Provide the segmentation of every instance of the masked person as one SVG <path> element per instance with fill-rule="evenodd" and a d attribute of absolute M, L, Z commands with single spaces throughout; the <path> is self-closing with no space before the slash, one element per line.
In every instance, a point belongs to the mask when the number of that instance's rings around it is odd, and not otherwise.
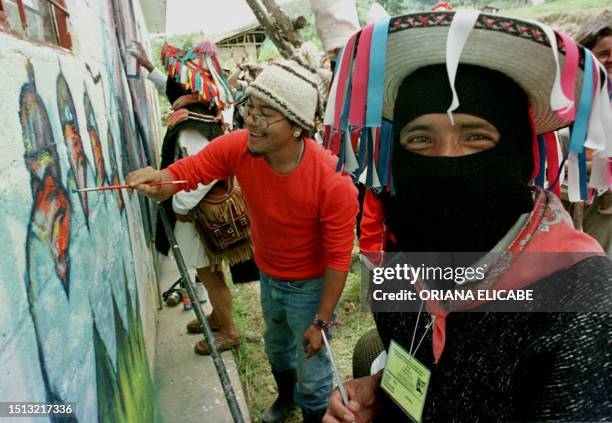
<path fill-rule="evenodd" d="M 424 301 L 426 313 L 376 312 L 374 318 L 388 356 L 384 370 L 344 383 L 349 403 L 345 406 L 338 391 L 333 392 L 324 422 L 413 421 L 600 421 L 612 419 L 612 367 L 612 320 L 606 311 L 612 310 L 612 264 L 594 239 L 574 229 L 557 196 L 531 183 L 543 171 L 552 190 L 560 167 L 556 147 L 546 156 L 536 135 L 547 133 L 567 124 L 568 110 L 574 100 L 570 94 L 559 113 L 551 109 L 551 92 L 561 87 L 555 85 L 555 61 L 548 34 L 555 34 L 542 24 L 464 11 L 407 15 L 380 21 L 347 42 L 348 59 L 342 58 L 337 76 L 336 97 L 328 99 L 336 111 L 356 110 L 349 124 L 371 134 L 362 135 L 360 149 L 378 153 L 361 161 L 345 143 L 352 138 L 342 136 L 343 127 L 331 126 L 328 144 L 344 158 L 344 168 L 360 175 L 379 192 L 367 191 L 359 246 L 371 262 L 382 252 L 474 252 L 493 266 L 483 278 L 469 281 L 467 289 L 512 290 L 535 288 L 546 295 L 516 307 L 515 313 L 494 312 L 495 301 Z M 610 128 L 610 112 L 605 91 L 605 74 L 587 50 L 578 47 L 567 37 L 560 35 L 566 51 L 575 51 L 575 75 L 568 82 L 587 98 L 597 117 L 576 110 L 574 129 L 590 120 L 589 146 L 595 149 L 591 187 L 601 192 L 608 188 L 610 141 L 594 127 Z M 548 313 L 520 312 L 554 307 L 559 300 L 574 304 L 585 298 L 597 313 Z M 385 120 L 377 125 L 375 115 L 360 128 L 359 105 L 369 114 L 378 109 Z M 355 91 L 364 69 L 375 77 L 367 84 L 367 95 Z M 570 172 L 568 185 L 587 188 Z M 561 70 L 573 63 L 559 51 Z M 326 122 L 339 122 L 331 112 Z M 385 84 L 374 90 L 383 75 Z M 580 69 L 578 57 L 586 64 Z"/>
<path fill-rule="evenodd" d="M 197 155 L 180 160 L 161 171 L 146 168 L 130 173 L 126 179 L 127 183 L 154 199 L 163 200 L 175 192 L 169 185 L 158 188 L 148 187 L 146 183 L 164 180 L 188 180 L 187 189 L 193 189 L 199 184 L 236 175 L 245 196 L 250 220 L 255 260 L 260 270 L 261 302 L 266 329 L 264 335 L 265 350 L 278 386 L 279 397 L 262 417 L 266 422 L 283 420 L 297 402 L 306 422 L 319 422 L 323 416 L 332 387 L 332 370 L 327 354 L 320 351 L 323 345 L 321 329 L 327 330 L 332 324 L 335 308 L 344 286 L 350 265 L 357 205 L 356 191 L 350 178 L 336 173 L 337 159 L 313 140 L 304 136 L 304 131 L 313 129 L 318 100 L 316 68 L 299 56 L 292 60 L 287 60 L 268 66 L 246 90 L 250 100 L 241 108 L 248 130 L 238 130 L 216 139 Z"/>

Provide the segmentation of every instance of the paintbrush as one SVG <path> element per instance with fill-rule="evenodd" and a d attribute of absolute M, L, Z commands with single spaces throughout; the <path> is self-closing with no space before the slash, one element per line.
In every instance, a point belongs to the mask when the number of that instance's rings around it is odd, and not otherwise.
<path fill-rule="evenodd" d="M 73 189 L 72 192 L 75 193 L 82 192 L 101 191 L 132 188 L 130 185 L 112 185 L 110 186 L 105 186 L 88 188 L 78 189 Z M 177 184 L 188 183 L 184 179 L 179 181 L 167 181 L 150 183 L 145 185 L 152 186 L 156 186 L 173 184 Z"/>

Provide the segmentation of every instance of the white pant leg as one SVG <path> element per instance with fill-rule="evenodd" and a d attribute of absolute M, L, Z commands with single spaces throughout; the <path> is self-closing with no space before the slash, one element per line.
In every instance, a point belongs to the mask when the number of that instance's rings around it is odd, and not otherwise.
<path fill-rule="evenodd" d="M 183 222 L 177 221 L 175 227 L 174 231 L 176 239 L 186 265 L 189 268 L 203 268 L 209 266 L 210 262 L 204 246 L 196 229 L 194 224 L 190 222 Z"/>

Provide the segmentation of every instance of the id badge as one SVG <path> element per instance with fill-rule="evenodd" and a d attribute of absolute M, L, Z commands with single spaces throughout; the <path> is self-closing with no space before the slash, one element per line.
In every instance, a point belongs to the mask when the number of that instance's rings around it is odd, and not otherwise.
<path fill-rule="evenodd" d="M 402 409 L 405 413 L 415 421 L 419 423 L 421 422 L 425 401 L 430 379 L 431 372 L 407 351 L 392 339 L 390 345 L 388 352 L 388 356 L 381 383 L 382 388 Z"/>

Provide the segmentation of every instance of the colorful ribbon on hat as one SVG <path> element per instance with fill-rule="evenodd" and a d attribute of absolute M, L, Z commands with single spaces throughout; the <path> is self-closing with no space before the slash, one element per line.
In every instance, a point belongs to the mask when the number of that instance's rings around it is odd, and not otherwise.
<path fill-rule="evenodd" d="M 326 110 L 326 147 L 339 156 L 338 168 L 352 174 L 355 180 L 359 180 L 373 187 L 390 186 L 390 151 L 392 144 L 392 127 L 390 121 L 383 125 L 382 116 L 384 85 L 384 73 L 386 62 L 387 41 L 390 16 L 369 25 L 351 36 L 341 52 Z"/>
<path fill-rule="evenodd" d="M 572 101 L 565 96 L 562 84 L 562 78 L 559 60 L 558 44 L 556 35 L 553 29 L 547 25 L 537 22 L 533 22 L 538 25 L 546 35 L 550 43 L 556 70 L 550 98 L 550 106 L 553 111 L 562 113 L 572 107 L 573 105 Z"/>
<path fill-rule="evenodd" d="M 562 39 L 565 50 L 565 63 L 561 75 L 561 88 L 566 97 L 570 101 L 570 105 L 565 109 L 557 111 L 557 114 L 565 121 L 574 121 L 576 112 L 575 105 L 575 83 L 578 72 L 579 64 L 579 53 L 578 46 L 571 37 L 560 31 L 555 31 L 558 36 Z"/>
<path fill-rule="evenodd" d="M 169 76 L 181 84 L 184 90 L 189 90 L 198 95 L 213 107 L 223 108 L 232 103 L 233 99 L 227 78 L 223 73 L 213 49 L 205 47 L 198 47 L 187 50 L 178 49 L 166 43 L 162 48 L 160 58 Z"/>
<path fill-rule="evenodd" d="M 568 181 L 568 197 L 571 202 L 589 201 L 592 193 L 589 188 L 602 192 L 609 188 L 612 179 L 611 172 L 606 171 L 607 162 L 612 154 L 609 140 L 605 133 L 612 133 L 612 112 L 605 87 L 606 77 L 605 72 L 601 72 L 599 64 L 590 51 L 578 45 L 567 35 L 558 31 L 554 31 L 546 25 L 538 23 L 550 40 L 554 60 L 557 68 L 550 103 L 552 108 L 561 119 L 571 124 L 570 142 L 561 164 L 559 163 L 560 149 L 557 137 L 553 132 L 534 139 L 534 178 L 536 183 L 551 190 L 559 196 L 564 163 L 567 163 Z M 584 58 L 584 68 L 582 85 L 578 99 L 575 90 L 581 54 Z M 590 180 L 588 180 L 586 147 L 593 150 L 593 165 Z M 561 71 L 558 54 L 557 37 L 561 40 L 565 53 L 565 62 Z"/>

